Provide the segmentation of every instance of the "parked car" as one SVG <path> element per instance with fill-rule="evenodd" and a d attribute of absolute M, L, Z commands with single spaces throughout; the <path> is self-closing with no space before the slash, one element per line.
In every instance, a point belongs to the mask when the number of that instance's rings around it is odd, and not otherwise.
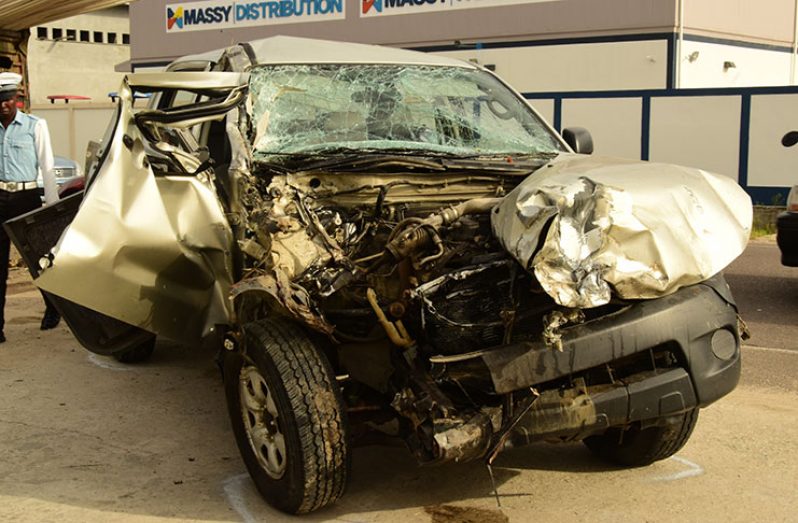
<path fill-rule="evenodd" d="M 58 192 L 60 196 L 67 192 L 63 189 L 64 185 L 74 188 L 77 184 L 82 183 L 83 177 L 83 171 L 79 164 L 74 160 L 64 157 L 55 155 L 54 158 L 54 168 L 53 172 L 58 186 Z M 40 174 L 37 179 L 37 183 L 42 200 L 44 202 L 44 187 L 42 177 Z"/>
<path fill-rule="evenodd" d="M 777 217 L 777 243 L 781 252 L 781 261 L 783 265 L 791 267 L 798 267 L 798 185 L 794 185 L 789 193 L 786 204 L 786 210 Z M 792 131 L 785 134 L 782 140 L 782 144 L 786 147 L 791 147 L 798 142 L 798 131 Z"/>
<path fill-rule="evenodd" d="M 781 252 L 781 261 L 783 265 L 793 267 L 798 267 L 798 184 L 790 190 L 787 200 L 786 210 L 777 216 L 777 243 Z"/>
<path fill-rule="evenodd" d="M 11 236 L 27 257 L 37 285 L 49 293 L 80 342 L 90 351 L 135 360 L 149 356 L 155 335 L 190 344 L 211 343 L 218 347 L 232 429 L 245 464 L 262 496 L 281 511 L 304 514 L 332 503 L 344 493 L 353 443 L 371 429 L 403 439 L 421 464 L 485 459 L 489 464 L 505 446 L 544 440 L 581 440 L 598 455 L 622 466 L 641 466 L 675 454 L 690 437 L 700 410 L 734 389 L 740 374 L 738 311 L 721 271 L 744 249 L 751 228 L 751 200 L 733 181 L 697 169 L 593 156 L 589 133 L 576 127 L 559 134 L 495 74 L 472 63 L 397 49 L 276 36 L 176 61 L 167 73 L 128 75 L 119 91 L 119 102 L 80 204 L 77 195 L 9 226 Z M 149 110 L 133 111 L 134 92 L 155 92 Z"/>

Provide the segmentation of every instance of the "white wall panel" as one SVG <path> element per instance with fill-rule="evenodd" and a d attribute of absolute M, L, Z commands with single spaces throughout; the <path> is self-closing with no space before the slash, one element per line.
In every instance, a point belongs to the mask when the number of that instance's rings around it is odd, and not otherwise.
<path fill-rule="evenodd" d="M 650 160 L 678 164 L 700 168 L 737 179 L 738 175 L 741 102 L 740 96 L 694 96 L 692 97 L 664 97 L 651 99 L 651 108 Z"/>
<path fill-rule="evenodd" d="M 45 119 L 48 123 L 54 154 L 70 158 L 83 165 L 87 146 L 90 140 L 100 140 L 104 134 L 114 110 L 114 106 L 110 104 L 90 105 L 66 104 L 49 104 L 32 107 L 31 113 Z"/>
<path fill-rule="evenodd" d="M 92 107 L 74 111 L 75 132 L 74 147 L 74 159 L 83 165 L 86 151 L 89 141 L 94 140 L 99 140 L 103 137 L 113 115 L 114 111 L 114 106 L 110 105 L 106 107 Z"/>
<path fill-rule="evenodd" d="M 535 99 L 531 100 L 527 100 L 532 107 L 550 124 L 553 125 L 554 113 L 554 101 L 550 99 Z"/>
<path fill-rule="evenodd" d="M 583 127 L 589 130 L 593 138 L 595 154 L 640 159 L 642 104 L 640 98 L 612 98 L 610 99 L 564 99 L 562 109 L 562 128 L 574 126 Z"/>
<path fill-rule="evenodd" d="M 660 89 L 666 87 L 667 75 L 667 44 L 665 40 L 654 41 L 622 42 L 540 46 L 443 52 L 437 54 L 467 60 L 475 59 L 481 64 L 494 64 L 499 75 L 517 90 L 524 92 L 578 91 L 642 89 Z"/>
<path fill-rule="evenodd" d="M 781 144 L 781 138 L 787 132 L 798 128 L 798 94 L 775 94 L 767 95 L 751 96 L 751 120 L 749 142 L 748 185 L 755 186 L 783 187 L 798 184 L 798 146 L 784 148 Z"/>
<path fill-rule="evenodd" d="M 46 120 L 51 138 L 53 151 L 55 155 L 67 157 L 72 157 L 72 153 L 70 143 L 72 139 L 72 129 L 69 110 L 63 105 L 51 105 L 42 107 L 33 107 L 30 113 Z M 79 161 L 80 159 L 72 158 Z"/>
<path fill-rule="evenodd" d="M 790 53 L 773 50 L 757 49 L 719 44 L 690 41 L 684 41 L 683 46 L 681 66 L 681 88 L 723 87 L 742 87 L 788 85 L 791 83 L 790 74 Z M 724 62 L 732 62 L 734 66 L 724 70 Z"/>

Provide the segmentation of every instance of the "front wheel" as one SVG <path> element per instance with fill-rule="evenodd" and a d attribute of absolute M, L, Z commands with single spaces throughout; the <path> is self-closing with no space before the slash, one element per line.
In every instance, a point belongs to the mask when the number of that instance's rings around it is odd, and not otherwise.
<path fill-rule="evenodd" d="M 129 348 L 121 352 L 113 353 L 112 356 L 118 361 L 122 363 L 131 364 L 142 363 L 149 360 L 155 350 L 156 336 L 153 335 L 145 341 L 139 344 Z"/>
<path fill-rule="evenodd" d="M 228 410 L 239 450 L 247 468 L 261 495 L 274 507 L 291 514 L 308 513 L 335 502 L 344 492 L 350 463 L 343 401 L 331 365 L 302 329 L 293 324 L 266 319 L 244 325 L 244 351 L 225 353 L 224 378 Z"/>
<path fill-rule="evenodd" d="M 612 428 L 603 434 L 589 437 L 584 439 L 585 445 L 595 454 L 605 460 L 619 465 L 631 467 L 645 466 L 657 461 L 670 457 L 681 449 L 689 438 L 697 422 L 698 416 L 698 409 L 693 409 L 680 415 L 676 416 L 672 423 L 644 428 L 634 427 L 625 430 L 621 428 Z"/>

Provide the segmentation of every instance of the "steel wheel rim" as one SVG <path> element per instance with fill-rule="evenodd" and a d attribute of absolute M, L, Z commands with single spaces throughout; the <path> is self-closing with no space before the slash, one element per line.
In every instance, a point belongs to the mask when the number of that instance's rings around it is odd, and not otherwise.
<path fill-rule="evenodd" d="M 286 471 L 287 456 L 285 444 L 285 438 L 281 428 L 281 421 L 272 392 L 269 388 L 265 380 L 256 367 L 252 366 L 247 366 L 241 369 L 239 383 L 239 394 L 243 421 L 248 440 L 252 450 L 263 470 L 274 479 L 280 479 Z"/>

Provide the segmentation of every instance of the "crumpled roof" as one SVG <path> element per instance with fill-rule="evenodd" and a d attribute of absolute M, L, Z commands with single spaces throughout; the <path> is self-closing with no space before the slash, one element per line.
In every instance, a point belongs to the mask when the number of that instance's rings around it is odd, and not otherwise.
<path fill-rule="evenodd" d="M 130 0 L 3 0 L 0 4 L 0 30 L 22 30 L 56 20 L 78 15 L 83 13 L 120 5 L 128 4 Z"/>
<path fill-rule="evenodd" d="M 276 36 L 248 42 L 254 51 L 259 65 L 290 64 L 358 63 L 379 64 L 435 65 L 477 68 L 472 64 L 459 60 L 416 51 L 412 51 L 391 47 L 285 36 Z M 199 60 L 217 62 L 225 48 L 199 54 L 182 57 L 177 62 L 185 62 Z"/>

